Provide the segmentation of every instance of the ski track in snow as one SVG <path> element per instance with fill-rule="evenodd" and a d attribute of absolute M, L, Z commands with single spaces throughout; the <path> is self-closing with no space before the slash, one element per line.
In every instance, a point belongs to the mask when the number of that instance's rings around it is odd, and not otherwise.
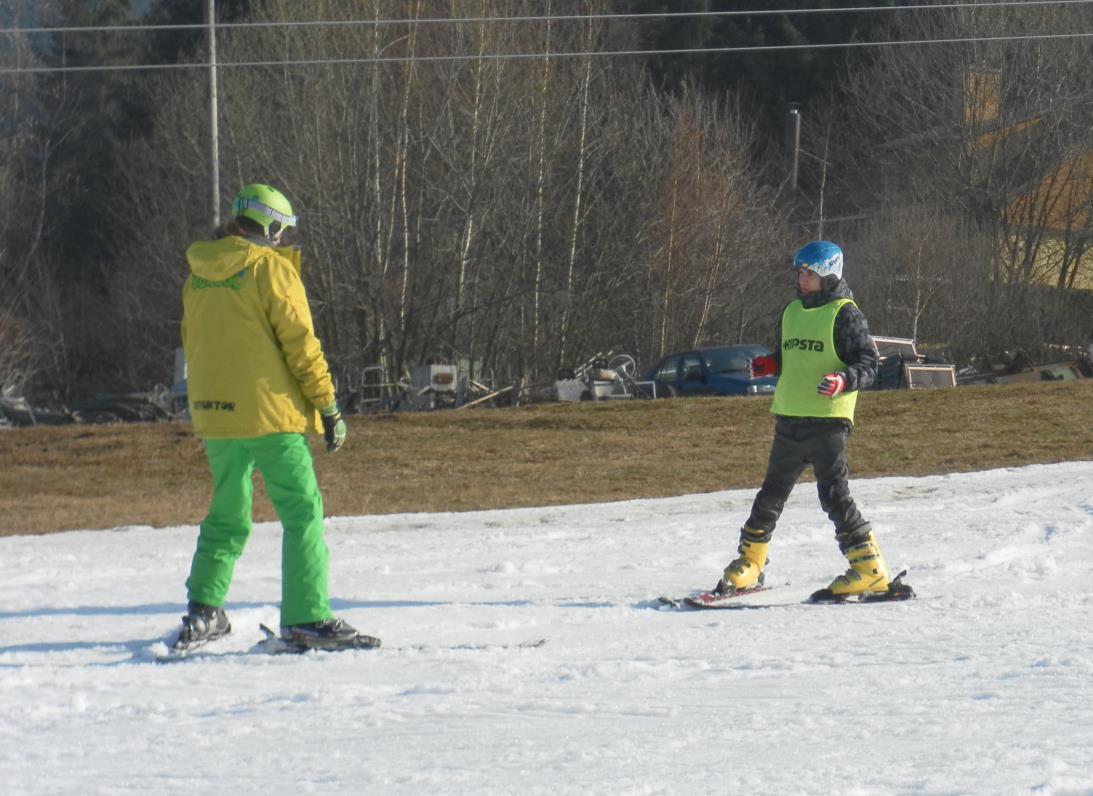
<path fill-rule="evenodd" d="M 332 607 L 361 631 L 383 638 L 382 650 L 272 657 L 249 652 L 262 636 L 258 625 L 278 623 L 280 532 L 275 524 L 257 524 L 226 604 L 235 632 L 189 659 L 158 663 L 178 624 L 196 528 L 133 528 L 0 538 L 0 781 L 5 794 L 287 793 L 646 794 L 733 793 L 824 794 L 1093 794 L 1093 463 L 1070 463 L 935 477 L 858 480 L 851 487 L 894 572 L 907 568 L 918 600 L 870 606 L 811 606 L 798 603 L 845 567 L 810 482 L 798 485 L 775 535 L 767 580 L 778 588 L 753 596 L 769 609 L 678 613 L 656 608 L 656 597 L 711 587 L 734 551 L 754 490 L 605 504 L 482 512 L 329 519 Z"/>

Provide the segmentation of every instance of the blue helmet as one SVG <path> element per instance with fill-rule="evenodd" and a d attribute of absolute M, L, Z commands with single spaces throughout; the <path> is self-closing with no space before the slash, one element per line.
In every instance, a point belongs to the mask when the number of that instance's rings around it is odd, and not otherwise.
<path fill-rule="evenodd" d="M 822 277 L 831 275 L 837 278 L 842 278 L 843 262 L 843 253 L 840 247 L 830 241 L 818 240 L 808 243 L 797 252 L 794 262 L 795 269 L 803 267 Z"/>

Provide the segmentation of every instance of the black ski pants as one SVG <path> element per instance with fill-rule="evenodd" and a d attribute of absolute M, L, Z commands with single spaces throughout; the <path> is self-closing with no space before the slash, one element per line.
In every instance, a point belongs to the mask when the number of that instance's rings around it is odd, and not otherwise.
<path fill-rule="evenodd" d="M 753 503 L 747 526 L 753 530 L 764 531 L 768 537 L 772 533 L 795 484 L 807 465 L 813 466 L 821 506 L 835 526 L 836 534 L 842 550 L 865 539 L 870 530 L 869 523 L 862 517 L 849 493 L 846 442 L 852 426 L 849 422 L 839 419 L 797 418 L 778 416 L 765 479 Z"/>

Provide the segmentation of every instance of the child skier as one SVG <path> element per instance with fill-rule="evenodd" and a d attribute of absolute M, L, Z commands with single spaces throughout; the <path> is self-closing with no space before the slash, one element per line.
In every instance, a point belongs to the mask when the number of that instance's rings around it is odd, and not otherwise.
<path fill-rule="evenodd" d="M 835 526 L 836 538 L 850 568 L 812 596 L 812 602 L 839 602 L 851 597 L 870 599 L 912 596 L 908 587 L 890 581 L 889 572 L 869 523 L 862 516 L 849 493 L 846 442 L 852 426 L 858 392 L 874 383 L 879 360 L 865 318 L 843 278 L 843 252 L 836 244 L 821 240 L 807 244 L 797 252 L 794 263 L 797 273 L 797 299 L 786 306 L 780 321 L 780 347 L 772 356 L 756 357 L 751 367 L 756 377 L 780 374 L 771 410 L 777 420 L 765 479 L 754 501 L 749 518 L 740 533 L 739 557 L 727 566 L 714 591 L 718 595 L 731 595 L 761 587 L 769 543 L 785 503 L 806 465 L 813 465 L 821 506 Z"/>
<path fill-rule="evenodd" d="M 327 594 L 328 550 L 324 539 L 323 506 L 305 433 L 323 432 L 328 452 L 338 451 L 346 438 L 346 427 L 338 408 L 327 364 L 316 335 L 300 275 L 300 250 L 280 245 L 283 232 L 298 222 L 283 193 L 263 183 L 245 186 L 233 200 L 232 219 L 215 231 L 213 240 L 196 242 L 186 251 L 191 273 L 184 286 L 182 336 L 188 371 L 188 401 L 195 434 L 204 440 L 213 482 L 212 502 L 201 527 L 187 583 L 188 606 L 175 647 L 181 650 L 231 632 L 223 606 L 235 566 L 251 531 L 252 472 L 257 466 L 283 527 L 281 634 L 296 647 L 372 646 L 379 643 L 332 616 Z"/>

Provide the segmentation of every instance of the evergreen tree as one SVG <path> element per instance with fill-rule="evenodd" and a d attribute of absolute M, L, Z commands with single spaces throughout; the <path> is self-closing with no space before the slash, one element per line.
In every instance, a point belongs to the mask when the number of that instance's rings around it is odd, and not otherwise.
<path fill-rule="evenodd" d="M 781 146 L 785 110 L 789 103 L 809 104 L 830 95 L 849 61 L 869 57 L 867 50 L 827 49 L 776 50 L 768 52 L 692 54 L 680 53 L 649 57 L 647 64 L 655 84 L 674 92 L 689 81 L 713 92 L 736 91 L 756 103 L 762 132 L 775 148 Z M 828 13 L 791 13 L 796 10 L 842 8 L 847 6 L 845 0 L 780 0 L 776 5 L 786 13 L 772 14 L 662 18 L 655 17 L 637 22 L 642 49 L 671 50 L 735 47 L 786 46 L 869 41 L 876 37 L 889 16 L 875 11 Z M 686 2 L 668 2 L 664 0 L 619 0 L 619 11 L 647 14 L 667 12 L 719 12 L 738 11 L 741 4 L 732 0 L 690 0 Z M 895 6 L 893 0 L 868 4 Z"/>

